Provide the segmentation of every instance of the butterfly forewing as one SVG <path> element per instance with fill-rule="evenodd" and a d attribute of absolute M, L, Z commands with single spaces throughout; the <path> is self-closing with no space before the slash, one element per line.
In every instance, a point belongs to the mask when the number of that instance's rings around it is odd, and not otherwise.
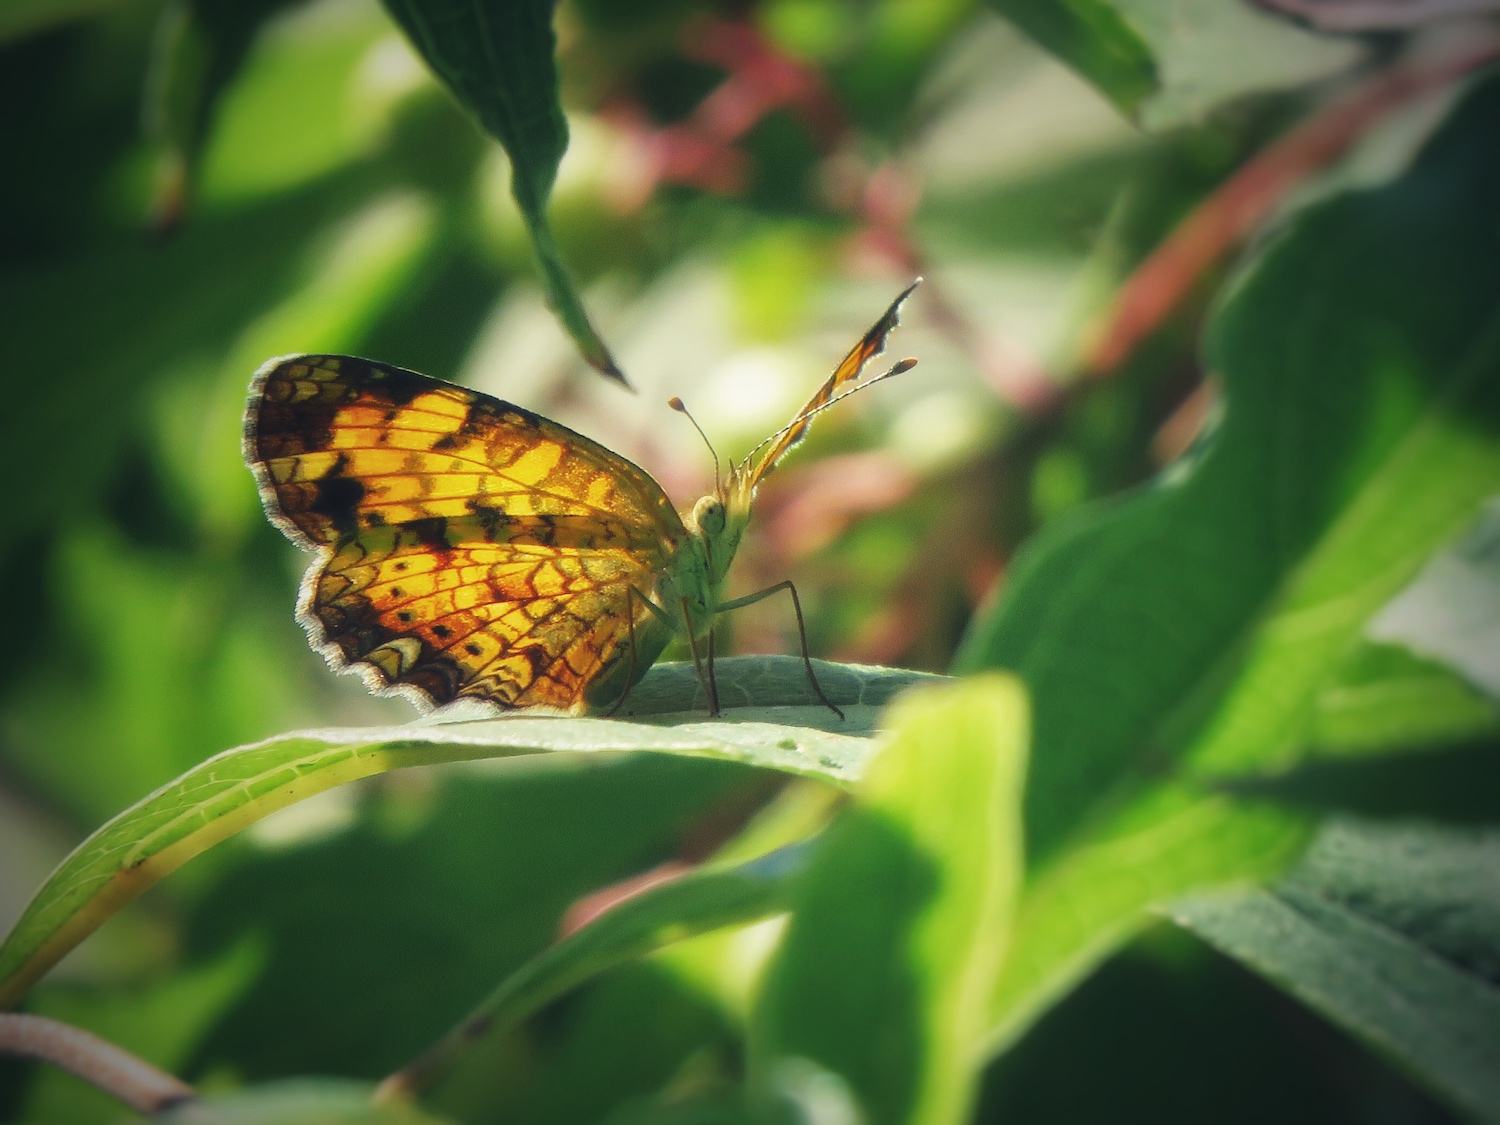
<path fill-rule="evenodd" d="M 803 439 L 811 423 L 811 416 L 831 401 L 836 394 L 849 388 L 858 378 L 869 360 L 883 351 L 886 339 L 898 324 L 901 305 L 920 283 L 919 278 L 895 299 L 882 316 L 864 335 L 839 364 L 829 378 L 797 413 L 790 424 L 777 434 L 750 474 L 749 485 L 751 492 L 786 453 Z"/>
<path fill-rule="evenodd" d="M 470 695 L 506 706 L 581 707 L 588 687 L 621 657 L 633 616 L 640 626 L 647 595 L 687 535 L 663 491 L 643 470 L 582 436 L 511 404 L 405 370 L 343 356 L 296 356 L 266 364 L 252 385 L 244 445 L 269 515 L 292 539 L 322 554 L 305 581 L 298 615 L 332 665 L 359 669 L 373 687 L 406 689 L 428 704 Z"/>

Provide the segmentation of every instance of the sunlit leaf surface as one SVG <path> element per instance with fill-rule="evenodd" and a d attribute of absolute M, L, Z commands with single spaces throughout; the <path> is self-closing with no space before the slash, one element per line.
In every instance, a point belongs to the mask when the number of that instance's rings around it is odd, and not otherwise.
<path fill-rule="evenodd" d="M 795 1101 L 810 1082 L 804 1068 L 819 1067 L 841 1084 L 857 1120 L 955 1125 L 967 1119 L 988 1014 L 986 999 L 1005 951 L 1022 869 L 1019 811 L 1028 746 L 1025 695 L 1014 680 L 991 675 L 909 696 L 891 710 L 892 739 L 855 792 L 855 803 L 819 840 L 799 885 L 785 941 L 771 969 L 752 1041 L 752 1058 L 763 1082 Z"/>

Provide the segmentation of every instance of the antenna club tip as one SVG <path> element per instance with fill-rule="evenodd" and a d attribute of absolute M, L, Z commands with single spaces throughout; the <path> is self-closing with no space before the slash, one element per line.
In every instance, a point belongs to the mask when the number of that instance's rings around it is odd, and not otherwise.
<path fill-rule="evenodd" d="M 676 412 L 686 413 L 686 409 L 681 397 L 673 396 L 667 400 L 667 405 Z"/>
<path fill-rule="evenodd" d="M 892 375 L 903 373 L 913 368 L 918 364 L 918 360 L 914 357 L 907 357 L 897 362 L 893 367 L 891 371 Z"/>

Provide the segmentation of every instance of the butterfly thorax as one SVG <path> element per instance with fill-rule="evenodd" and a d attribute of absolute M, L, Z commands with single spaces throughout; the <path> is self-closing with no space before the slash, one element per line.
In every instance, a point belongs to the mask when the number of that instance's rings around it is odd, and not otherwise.
<path fill-rule="evenodd" d="M 695 637 L 705 637 L 717 611 L 729 568 L 748 522 L 748 508 L 738 511 L 725 503 L 725 498 L 714 493 L 701 498 L 683 520 L 689 535 L 657 589 L 665 610 L 675 615 L 683 612 L 683 602 Z"/>

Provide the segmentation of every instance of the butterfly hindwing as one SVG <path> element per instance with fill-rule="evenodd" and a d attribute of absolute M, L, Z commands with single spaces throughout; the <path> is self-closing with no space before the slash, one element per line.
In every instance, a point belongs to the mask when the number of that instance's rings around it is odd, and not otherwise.
<path fill-rule="evenodd" d="M 463 696 L 487 699 L 506 707 L 547 706 L 568 709 L 576 705 L 594 680 L 623 655 L 633 613 L 636 628 L 644 628 L 642 599 L 630 597 L 628 590 L 649 591 L 655 576 L 626 550 L 567 548 L 531 542 L 490 542 L 483 537 L 483 529 L 454 522 L 446 530 L 453 543 L 435 544 L 418 529 L 385 527 L 346 541 L 309 578 L 302 595 L 301 616 L 334 664 L 360 666 L 374 686 L 404 685 L 439 703 Z"/>
<path fill-rule="evenodd" d="M 469 695 L 507 706 L 579 707 L 590 685 L 621 657 L 632 616 L 640 623 L 642 595 L 648 594 L 687 534 L 660 487 L 644 471 L 579 434 L 513 405 L 409 371 L 343 356 L 296 356 L 270 362 L 256 375 L 247 412 L 245 446 L 269 515 L 295 542 L 321 552 L 304 585 L 299 616 L 333 666 L 358 668 L 375 688 L 407 689 L 429 704 Z"/>

